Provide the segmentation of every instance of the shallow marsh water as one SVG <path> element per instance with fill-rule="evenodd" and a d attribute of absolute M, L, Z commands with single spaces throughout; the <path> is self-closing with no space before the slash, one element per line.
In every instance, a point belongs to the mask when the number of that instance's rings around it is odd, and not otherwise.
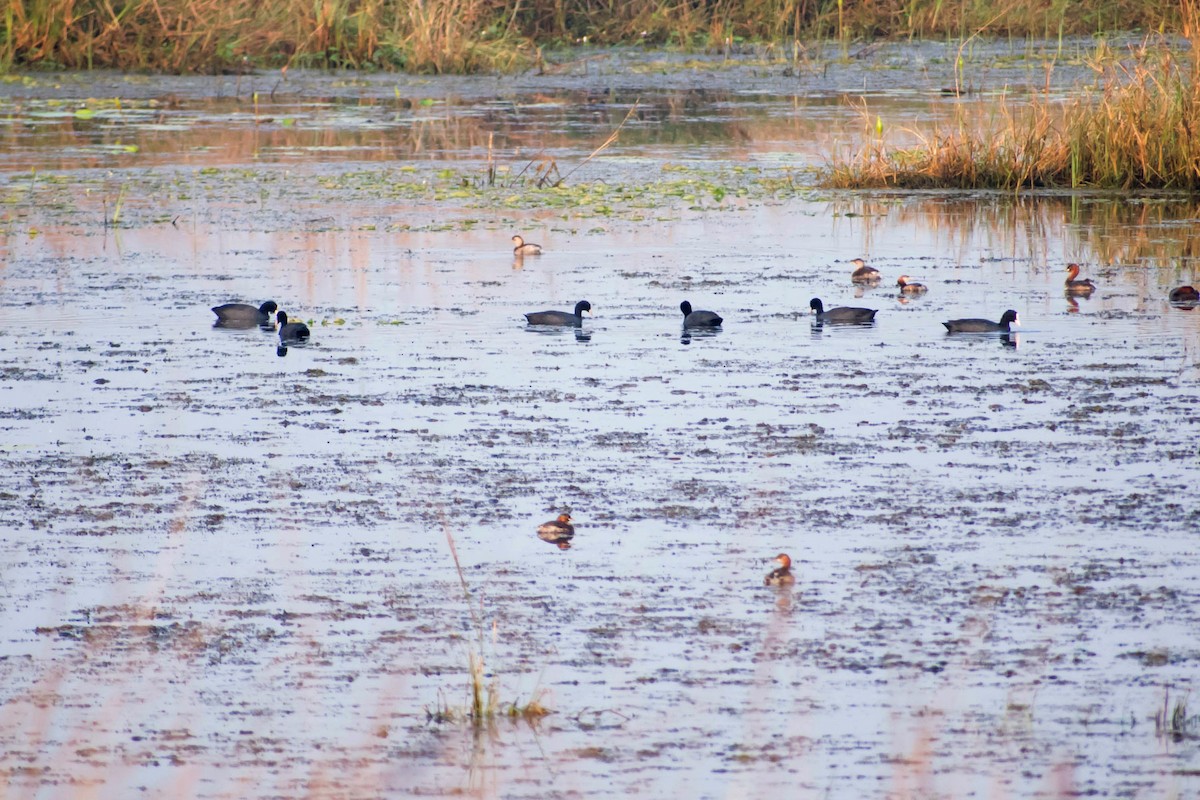
<path fill-rule="evenodd" d="M 862 122 L 841 97 L 881 74 L 888 119 L 919 120 L 943 107 L 948 56 L 919 45 L 804 70 L 712 59 L 704 67 L 636 53 L 539 80 L 290 77 L 305 90 L 253 106 L 240 79 L 35 78 L 9 95 L 0 273 L 0 458 L 3 773 L 13 796 L 293 797 L 436 796 L 755 796 L 786 790 L 837 797 L 1190 797 L 1200 791 L 1196 738 L 1156 732 L 1154 712 L 1188 698 L 1200 653 L 1196 411 L 1200 397 L 1200 312 L 1167 305 L 1168 289 L 1195 280 L 1194 202 L 1179 198 L 830 194 L 810 188 L 820 137 L 855 139 Z M 441 704 L 465 708 L 469 652 L 479 650 L 503 702 L 540 698 L 552 715 L 483 726 L 427 718 Z M 311 342 L 279 352 L 273 331 L 213 329 L 209 305 L 271 299 L 314 328 Z M 603 141 L 637 99 L 645 115 L 558 190 L 538 190 L 517 175 L 544 152 L 564 174 Z M 1018 309 L 1024 326 L 1013 338 L 946 336 L 941 320 L 999 314 Z M 587 299 L 597 313 L 581 330 L 526 330 L 521 314 Z M 810 326 L 810 297 L 881 309 L 873 327 Z M 570 551 L 546 546 L 533 528 L 567 508 L 579 531 Z M 1044 80 L 1041 60 L 1020 67 L 992 52 L 990 86 Z M 764 590 L 760 581 L 781 549 L 799 563 L 795 592 Z M 680 300 L 726 316 L 721 332 L 683 335 Z M 1061 292 L 1066 261 L 1080 261 L 1101 290 L 1072 302 Z M 855 291 L 847 260 L 862 254 L 885 273 L 885 287 Z M 80 119 L 57 100 L 121 94 L 129 100 Z M 544 256 L 513 261 L 507 239 L 516 231 L 547 246 Z M 928 296 L 902 304 L 890 286 L 901 273 L 931 286 Z M 451 536 L 480 619 L 469 612 L 447 539 Z M 490 133 L 499 185 L 485 183 Z"/>

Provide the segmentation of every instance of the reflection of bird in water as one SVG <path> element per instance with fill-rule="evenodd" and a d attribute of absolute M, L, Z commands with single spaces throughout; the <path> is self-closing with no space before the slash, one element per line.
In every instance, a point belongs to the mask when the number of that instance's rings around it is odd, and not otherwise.
<path fill-rule="evenodd" d="M 1200 291 L 1190 285 L 1186 285 L 1175 288 L 1169 292 L 1169 299 L 1171 302 L 1184 303 L 1200 303 Z"/>
<path fill-rule="evenodd" d="M 962 333 L 1009 332 L 1012 324 L 1018 324 L 1018 315 L 1016 311 L 1011 309 L 1005 311 L 998 323 L 989 320 L 977 318 L 969 318 L 953 320 L 942 323 L 950 333 Z"/>
<path fill-rule="evenodd" d="M 1064 284 L 1066 293 L 1073 295 L 1079 295 L 1086 296 L 1092 294 L 1097 287 L 1090 279 L 1076 280 L 1080 270 L 1080 266 L 1075 263 L 1069 263 L 1067 267 L 1068 276 Z"/>
<path fill-rule="evenodd" d="M 582 325 L 584 312 L 590 312 L 592 307 L 588 301 L 582 300 L 576 304 L 574 313 L 559 311 L 550 311 L 534 312 L 525 314 L 528 324 L 533 325 L 578 326 Z"/>
<path fill-rule="evenodd" d="M 298 322 L 288 322 L 288 317 L 285 311 L 279 311 L 276 316 L 279 324 L 279 334 L 281 341 L 300 341 L 307 340 L 310 336 L 310 330 L 304 323 Z"/>
<path fill-rule="evenodd" d="M 878 310 L 858 307 L 838 307 L 825 311 L 822 301 L 818 298 L 811 298 L 810 303 L 810 308 L 816 323 L 845 324 L 863 324 L 872 323 Z"/>
<path fill-rule="evenodd" d="M 877 269 L 867 266 L 862 258 L 855 258 L 851 262 L 856 268 L 852 273 L 851 279 L 853 283 L 860 284 L 878 284 L 881 279 L 881 274 Z"/>
<path fill-rule="evenodd" d="M 681 303 L 680 308 L 684 316 L 684 321 L 683 323 L 685 327 L 720 327 L 724 319 L 713 312 L 705 310 L 693 310 L 690 302 L 685 300 Z"/>
<path fill-rule="evenodd" d="M 685 326 L 682 330 L 680 340 L 683 345 L 690 345 L 695 337 L 697 339 L 704 338 L 713 338 L 721 334 L 722 330 L 721 326 L 711 327 L 689 327 Z"/>
<path fill-rule="evenodd" d="M 514 245 L 513 253 L 518 256 L 535 255 L 540 255 L 542 252 L 542 245 L 531 243 L 526 243 L 521 235 L 515 235 L 510 239 Z"/>
<path fill-rule="evenodd" d="M 257 307 L 242 303 L 229 303 L 218 306 L 211 309 L 217 317 L 216 327 L 252 327 L 256 325 L 268 325 L 271 321 L 270 315 L 277 310 L 278 306 L 275 301 L 270 300 Z"/>
<path fill-rule="evenodd" d="M 795 578 L 790 571 L 791 563 L 790 557 L 787 554 L 781 553 L 773 560 L 780 566 L 768 574 L 764 579 L 764 586 L 788 586 L 795 583 Z"/>
<path fill-rule="evenodd" d="M 564 550 L 570 548 L 570 542 L 574 535 L 574 528 L 570 523 L 571 517 L 568 513 L 562 513 L 554 520 L 541 524 L 537 529 L 537 535 L 542 540 L 555 545 Z"/>
<path fill-rule="evenodd" d="M 923 294 L 927 291 L 927 287 L 923 284 L 908 281 L 908 276 L 902 274 L 897 281 L 897 285 L 901 293 L 910 295 Z"/>

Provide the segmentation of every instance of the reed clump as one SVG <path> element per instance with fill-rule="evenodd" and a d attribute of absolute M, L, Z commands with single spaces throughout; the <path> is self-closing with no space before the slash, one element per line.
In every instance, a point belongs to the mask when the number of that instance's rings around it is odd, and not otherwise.
<path fill-rule="evenodd" d="M 1177 741 L 1196 736 L 1200 721 L 1200 716 L 1188 716 L 1188 703 L 1190 692 L 1185 692 L 1182 696 L 1176 695 L 1173 705 L 1169 687 L 1164 687 L 1163 705 L 1155 711 L 1155 722 L 1156 734 L 1161 737 L 1169 737 Z"/>
<path fill-rule="evenodd" d="M 1200 192 L 1200 41 L 1196 41 L 1191 52 L 1180 56 L 1163 45 L 1143 45 L 1132 60 L 1107 67 L 1098 89 L 1063 104 L 1044 95 L 1018 101 L 1006 97 L 986 119 L 972 119 L 961 109 L 950 122 L 938 126 L 914 147 L 894 147 L 873 131 L 867 145 L 849 157 L 833 160 L 822 181 L 830 188 L 981 189 L 1017 190 L 1039 188 L 1165 189 Z"/>
<path fill-rule="evenodd" d="M 301 0 L 128 0 L 119 4 L 103 0 L 3 0 L 5 25 L 0 31 L 0 68 L 43 66 L 78 69 L 107 68 L 185 73 L 238 70 L 250 66 L 320 66 L 462 73 L 484 70 L 510 70 L 531 63 L 535 54 L 528 41 L 503 24 L 503 0 L 359 0 L 355 2 L 305 2 Z"/>
<path fill-rule="evenodd" d="M 254 66 L 312 65 L 433 72 L 508 71 L 537 63 L 543 46 L 582 41 L 603 44 L 646 42 L 694 47 L 725 47 L 735 41 L 794 42 L 801 39 L 964 36 L 985 26 L 993 35 L 1042 37 L 1116 30 L 1163 30 L 1179 24 L 1176 6 L 1145 0 L 1007 2 L 1000 7 L 974 0 L 940 0 L 931 4 L 904 0 L 877 0 L 867 3 L 766 0 L 700 3 L 667 0 L 408 0 L 120 0 L 2 0 L 5 25 L 0 28 L 0 68 L 39 66 L 187 72 L 210 72 Z"/>

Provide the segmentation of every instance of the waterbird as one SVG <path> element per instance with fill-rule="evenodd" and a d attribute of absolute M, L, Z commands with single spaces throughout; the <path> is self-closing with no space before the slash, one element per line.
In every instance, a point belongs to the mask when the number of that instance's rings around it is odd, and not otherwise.
<path fill-rule="evenodd" d="M 858 307 L 837 307 L 825 312 L 822 301 L 818 298 L 812 298 L 810 302 L 810 309 L 817 323 L 845 324 L 850 323 L 865 324 L 873 322 L 877 310 Z"/>
<path fill-rule="evenodd" d="M 232 324 L 261 325 L 270 323 L 270 315 L 276 311 L 278 307 L 276 301 L 268 300 L 258 307 L 242 303 L 227 303 L 211 309 L 218 319 L 218 323 Z"/>
<path fill-rule="evenodd" d="M 1067 294 L 1076 295 L 1089 295 L 1094 292 L 1097 287 L 1090 279 L 1076 280 L 1080 270 L 1080 266 L 1075 263 L 1069 263 L 1067 266 L 1068 277 L 1065 281 L 1065 290 Z"/>
<path fill-rule="evenodd" d="M 791 565 L 791 559 L 786 553 L 780 553 L 774 560 L 779 566 L 764 577 L 764 586 L 788 586 L 795 583 L 795 578 L 792 574 L 790 569 Z"/>
<path fill-rule="evenodd" d="M 897 285 L 901 293 L 906 294 L 922 294 L 927 291 L 927 287 L 922 283 L 909 282 L 907 275 L 901 275 L 897 280 Z"/>
<path fill-rule="evenodd" d="M 852 273 L 851 279 L 853 283 L 860 284 L 876 284 L 880 282 L 881 278 L 881 274 L 877 269 L 867 266 L 862 258 L 855 258 L 851 262 L 856 268 Z"/>
<path fill-rule="evenodd" d="M 1200 291 L 1190 285 L 1185 285 L 1175 288 L 1169 292 L 1169 300 L 1173 302 L 1188 303 L 1196 303 L 1200 302 Z"/>
<path fill-rule="evenodd" d="M 570 524 L 571 516 L 564 512 L 555 519 L 544 523 L 537 527 L 537 536 L 544 541 L 557 545 L 562 549 L 569 549 L 570 541 L 574 535 L 574 527 Z"/>
<path fill-rule="evenodd" d="M 307 340 L 310 336 L 310 331 L 306 324 L 299 322 L 288 322 L 288 317 L 285 311 L 279 311 L 276 316 L 279 326 L 279 334 L 281 341 L 294 341 Z"/>
<path fill-rule="evenodd" d="M 989 320 L 977 318 L 969 318 L 953 320 L 942 323 L 950 333 L 1001 332 L 1009 333 L 1011 325 L 1018 324 L 1018 313 L 1014 310 L 1009 309 L 1004 312 L 999 322 L 993 322 Z"/>
<path fill-rule="evenodd" d="M 693 310 L 690 302 L 685 300 L 681 303 L 680 308 L 684 316 L 683 327 L 720 327 L 724 319 L 712 311 L 702 310 Z"/>
<path fill-rule="evenodd" d="M 514 245 L 513 253 L 518 256 L 531 255 L 540 255 L 542 252 L 542 245 L 531 243 L 526 243 L 521 235 L 515 235 L 510 239 Z"/>
<path fill-rule="evenodd" d="M 587 300 L 581 300 L 576 304 L 574 313 L 559 311 L 550 311 L 534 312 L 525 314 L 528 324 L 534 325 L 581 326 L 583 321 L 583 312 L 591 312 L 592 306 Z"/>

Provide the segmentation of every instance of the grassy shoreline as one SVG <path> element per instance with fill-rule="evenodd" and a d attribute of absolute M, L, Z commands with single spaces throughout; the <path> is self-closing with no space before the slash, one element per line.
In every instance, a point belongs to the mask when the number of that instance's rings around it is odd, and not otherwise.
<path fill-rule="evenodd" d="M 850 156 L 833 156 L 820 184 L 826 188 L 967 189 L 1031 190 L 1036 189 L 1177 190 L 1200 194 L 1200 43 L 1200 15 L 1190 1 L 1183 3 L 1184 33 L 1190 37 L 1191 50 L 1180 55 L 1158 37 L 1147 40 L 1126 58 L 1098 58 L 1094 67 L 1100 77 L 1096 88 L 1078 93 L 1064 102 L 1046 92 L 1018 98 L 1002 95 L 981 120 L 957 106 L 954 116 L 910 147 L 892 145 L 882 129 L 867 132 L 863 146 Z"/>
<path fill-rule="evenodd" d="M 592 0 L 366 0 L 312 3 L 301 0 L 38 0 L 6 0 L 0 38 L 0 68 L 109 68 L 179 73 L 233 70 L 249 65 L 258 67 L 315 66 L 439 73 L 506 72 L 538 64 L 543 47 L 581 41 L 602 44 L 640 42 L 700 49 L 718 48 L 745 41 L 782 42 L 918 37 L 966 38 L 982 30 L 994 36 L 1043 37 L 1136 30 L 1147 32 L 1178 29 L 1184 14 L 1179 5 L 1139 0 L 1045 0 L 1037 4 L 1006 3 L 999 6 L 967 0 L 880 0 L 870 3 L 828 0 L 743 0 L 739 3 L 641 0 L 605 4 Z"/>

